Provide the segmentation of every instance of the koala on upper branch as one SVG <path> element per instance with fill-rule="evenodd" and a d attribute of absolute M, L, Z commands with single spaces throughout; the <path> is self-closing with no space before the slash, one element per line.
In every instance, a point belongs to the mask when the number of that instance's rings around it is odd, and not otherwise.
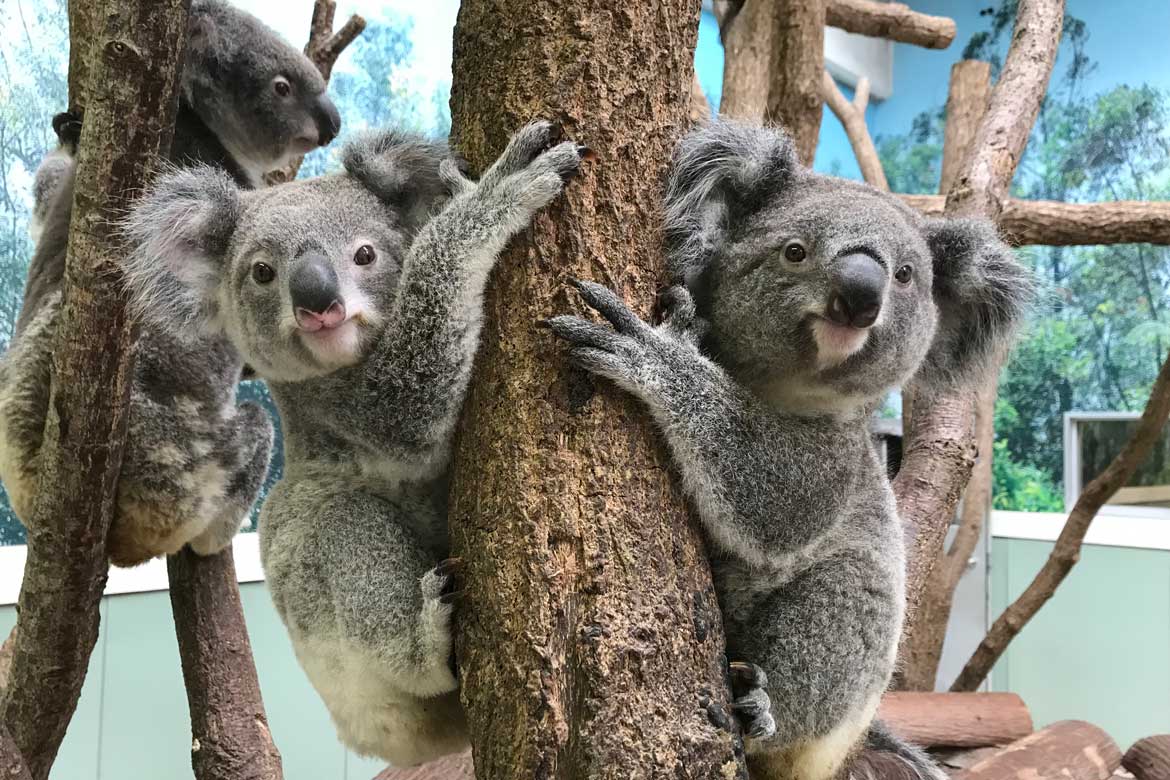
<path fill-rule="evenodd" d="M 536 122 L 522 129 L 477 184 L 464 179 L 444 146 L 388 131 L 351 143 L 343 152 L 344 172 L 249 193 L 240 192 L 223 173 L 206 169 L 166 176 L 133 212 L 127 229 L 137 247 L 127 267 L 140 311 L 155 328 L 178 335 L 194 328 L 226 335 L 270 386 L 284 425 L 285 465 L 283 480 L 268 494 L 260 516 L 260 545 L 267 582 L 301 665 L 329 709 L 342 741 L 360 754 L 377 756 L 401 767 L 464 748 L 468 737 L 451 662 L 451 577 L 458 563 L 448 559 L 446 490 L 453 432 L 468 384 L 483 318 L 483 288 L 499 253 L 579 168 L 584 147 L 560 141 L 549 122 Z"/>
<path fill-rule="evenodd" d="M 30 236 L 35 244 L 39 241 L 50 208 L 61 184 L 72 176 L 80 133 L 80 119 L 71 113 L 65 112 L 55 115 L 52 121 L 52 127 L 58 139 L 58 146 L 44 157 L 34 174 L 33 191 L 34 206 L 29 225 Z"/>
<path fill-rule="evenodd" d="M 187 542 L 199 554 L 211 554 L 228 545 L 250 512 L 266 475 L 273 434 L 271 422 L 261 406 L 236 403 L 236 388 L 244 363 L 222 334 L 182 340 L 177 335 L 146 326 L 140 335 L 128 414 L 128 438 L 108 545 L 112 563 L 128 566 L 180 550 Z M 188 25 L 188 52 L 180 82 L 180 106 L 169 160 L 174 166 L 213 165 L 240 187 L 257 185 L 263 172 L 282 166 L 289 158 L 330 142 L 341 126 L 337 111 L 325 93 L 325 82 L 309 59 L 252 16 L 218 0 L 193 0 Z M 53 121 L 62 145 L 37 171 L 37 209 L 47 202 L 45 226 L 30 265 L 23 306 L 8 353 L 0 363 L 0 475 L 17 516 L 27 525 L 34 521 L 33 512 L 72 205 L 75 167 L 72 157 L 80 127 L 78 118 L 63 113 Z"/>
<path fill-rule="evenodd" d="M 846 762 L 862 743 L 907 765 L 920 779 L 945 777 L 923 754 L 885 733 L 872 719 L 894 668 L 904 609 L 905 565 L 902 530 L 890 485 L 870 439 L 867 420 L 889 391 L 911 380 L 926 393 L 972 381 L 988 369 L 990 356 L 1008 343 L 1033 294 L 1030 278 L 987 222 L 925 219 L 895 198 L 863 184 L 813 173 L 799 165 L 791 140 L 781 131 L 724 122 L 700 129 L 682 140 L 674 157 L 666 199 L 666 238 L 669 267 L 679 285 L 667 291 L 668 315 L 657 328 L 640 321 L 611 291 L 590 282 L 576 283 L 583 299 L 614 327 L 564 315 L 548 321 L 555 334 L 571 344 L 570 360 L 643 399 L 663 433 L 713 547 L 713 570 L 727 635 L 736 712 L 745 729 L 752 777 L 827 780 L 845 772 L 864 778 L 870 767 Z"/>

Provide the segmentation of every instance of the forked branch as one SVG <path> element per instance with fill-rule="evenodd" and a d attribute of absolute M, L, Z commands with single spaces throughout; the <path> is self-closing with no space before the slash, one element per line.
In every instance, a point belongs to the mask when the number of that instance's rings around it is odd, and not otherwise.
<path fill-rule="evenodd" d="M 826 70 L 823 74 L 822 83 L 822 95 L 834 114 L 842 124 L 852 147 L 864 180 L 872 186 L 883 191 L 888 191 L 889 187 L 882 165 L 865 120 L 865 112 L 869 97 L 869 79 L 863 76 L 857 84 L 853 101 L 849 101 L 839 89 L 830 73 Z"/>

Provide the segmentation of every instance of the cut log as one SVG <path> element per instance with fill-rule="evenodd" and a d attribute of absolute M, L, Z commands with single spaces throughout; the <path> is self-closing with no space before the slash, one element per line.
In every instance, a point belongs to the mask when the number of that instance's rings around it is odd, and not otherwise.
<path fill-rule="evenodd" d="M 1170 780 L 1170 734 L 1162 734 L 1141 739 L 1128 750 L 1122 759 L 1122 766 L 1138 780 Z"/>
<path fill-rule="evenodd" d="M 954 775 L 953 780 L 1108 780 L 1121 762 L 1120 750 L 1109 736 L 1099 728 L 1086 722 L 1069 720 L 1055 723 L 1042 730 L 1014 742 L 993 755 Z"/>
<path fill-rule="evenodd" d="M 471 752 L 467 751 L 457 755 L 444 757 L 435 761 L 417 767 L 405 768 L 387 768 L 375 776 L 374 780 L 473 780 L 473 766 Z"/>
<path fill-rule="evenodd" d="M 894 733 L 912 743 L 922 747 L 975 748 L 1007 744 L 1033 733 L 1033 723 L 1027 708 L 1018 695 L 1011 693 L 928 693 L 892 692 L 883 696 L 878 716 Z"/>
<path fill-rule="evenodd" d="M 826 10 L 826 24 L 848 32 L 935 49 L 945 49 L 950 45 L 956 34 L 956 23 L 950 18 L 929 15 L 914 11 L 905 4 L 870 0 L 829 0 Z"/>

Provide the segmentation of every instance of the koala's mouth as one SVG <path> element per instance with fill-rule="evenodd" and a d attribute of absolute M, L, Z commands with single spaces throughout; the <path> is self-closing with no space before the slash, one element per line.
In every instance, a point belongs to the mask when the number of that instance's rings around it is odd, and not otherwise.
<path fill-rule="evenodd" d="M 819 315 L 812 320 L 811 327 L 817 350 L 817 366 L 820 371 L 837 366 L 862 349 L 868 340 L 870 333 L 869 328 L 861 328 L 840 324 Z"/>
<path fill-rule="evenodd" d="M 359 317 L 350 317 L 330 326 L 319 325 L 312 329 L 298 328 L 297 332 L 302 343 L 319 363 L 325 366 L 336 367 L 353 364 L 360 360 L 362 349 L 362 326 Z"/>

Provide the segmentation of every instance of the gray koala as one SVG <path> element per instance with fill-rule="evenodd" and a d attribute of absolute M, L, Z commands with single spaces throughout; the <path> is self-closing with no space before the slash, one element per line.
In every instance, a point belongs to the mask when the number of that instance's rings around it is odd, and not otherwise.
<path fill-rule="evenodd" d="M 273 433 L 267 414 L 256 404 L 236 405 L 236 388 L 244 363 L 226 338 L 217 335 L 185 340 L 148 326 L 141 333 L 130 401 L 128 440 L 109 540 L 110 561 L 127 567 L 178 550 L 187 543 L 199 554 L 211 554 L 227 546 L 250 511 L 266 474 Z M 256 186 L 262 173 L 282 166 L 291 157 L 330 142 L 339 130 L 340 118 L 325 92 L 325 82 L 311 62 L 254 17 L 217 0 L 194 0 L 190 13 L 188 53 L 180 83 L 181 97 L 170 162 L 176 166 L 215 165 L 241 187 Z M 0 473 L 16 515 L 27 524 L 32 521 L 41 442 L 48 400 L 51 364 L 73 197 L 73 159 L 80 118 L 64 113 L 53 121 L 62 144 L 37 171 L 37 203 L 46 223 L 30 265 L 23 306 L 10 349 L 0 364 Z"/>
<path fill-rule="evenodd" d="M 571 361 L 642 399 L 662 431 L 713 547 L 713 570 L 726 626 L 733 687 L 754 777 L 825 780 L 846 772 L 866 777 L 864 761 L 844 768 L 864 738 L 882 761 L 896 761 L 922 779 L 945 777 L 924 755 L 886 733 L 873 718 L 894 667 L 903 614 L 905 561 L 902 530 L 890 485 L 869 438 L 867 420 L 888 391 L 912 379 L 927 393 L 977 377 L 994 351 L 1007 343 L 1032 294 L 1031 280 L 989 224 L 971 220 L 927 220 L 891 196 L 862 184 L 814 173 L 800 166 L 789 138 L 780 131 L 723 122 L 696 131 L 679 143 L 667 188 L 665 225 L 668 262 L 678 285 L 664 295 L 669 313 L 657 328 L 642 322 L 611 291 L 590 282 L 575 283 L 584 300 L 614 327 L 564 315 L 547 322 L 555 334 L 571 344 Z"/>
<path fill-rule="evenodd" d="M 193 169 L 165 178 L 131 215 L 128 230 L 137 248 L 127 267 L 139 308 L 160 330 L 177 335 L 195 328 L 225 335 L 269 384 L 285 429 L 285 473 L 262 507 L 259 531 L 265 576 L 300 663 L 330 711 L 342 741 L 356 751 L 406 767 L 462 748 L 468 739 L 451 662 L 452 577 L 458 563 L 449 559 L 445 498 L 452 436 L 470 376 L 483 316 L 483 291 L 497 255 L 579 168 L 585 148 L 556 140 L 552 125 L 538 121 L 521 130 L 477 185 L 465 179 L 443 146 L 393 132 L 375 134 L 346 146 L 343 173 L 242 194 L 222 172 Z"/>

